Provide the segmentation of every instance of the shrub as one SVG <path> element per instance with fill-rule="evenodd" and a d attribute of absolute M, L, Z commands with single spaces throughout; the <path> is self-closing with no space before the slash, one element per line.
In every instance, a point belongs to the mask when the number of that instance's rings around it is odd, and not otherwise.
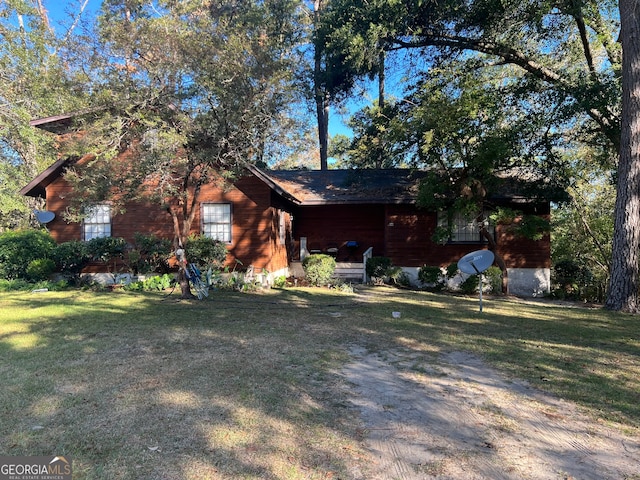
<path fill-rule="evenodd" d="M 460 291 L 465 294 L 472 294 L 478 292 L 478 286 L 479 280 L 478 275 L 474 274 L 464 280 L 460 285 Z"/>
<path fill-rule="evenodd" d="M 174 279 L 173 275 L 167 274 L 161 275 L 155 275 L 148 278 L 144 280 L 130 283 L 124 286 L 125 290 L 134 291 L 160 291 L 165 290 L 171 287 L 172 282 Z"/>
<path fill-rule="evenodd" d="M 368 259 L 365 268 L 367 275 L 373 279 L 374 283 L 382 283 L 388 279 L 397 284 L 405 285 L 409 285 L 410 283 L 408 276 L 403 272 L 401 267 L 397 267 L 393 266 L 391 259 L 386 257 L 373 257 Z"/>
<path fill-rule="evenodd" d="M 98 238 L 94 238 L 86 242 L 87 253 L 92 260 L 107 263 L 111 261 L 123 258 L 127 245 L 125 240 L 120 237 L 100 237 Z"/>
<path fill-rule="evenodd" d="M 368 276 L 374 278 L 383 279 L 389 276 L 389 273 L 392 267 L 392 262 L 390 258 L 386 257 L 372 257 L 367 260 L 365 269 Z"/>
<path fill-rule="evenodd" d="M 502 271 L 499 267 L 495 266 L 490 266 L 484 273 L 485 278 L 489 285 L 489 291 L 495 294 L 502 294 Z"/>
<path fill-rule="evenodd" d="M 458 269 L 457 262 L 453 262 L 446 267 L 446 276 L 449 280 L 450 279 L 456 276 L 459 270 Z"/>
<path fill-rule="evenodd" d="M 30 281 L 36 282 L 40 281 L 47 280 L 51 274 L 55 271 L 56 266 L 54 261 L 48 258 L 39 259 L 33 260 L 29 263 L 26 269 L 26 278 Z"/>
<path fill-rule="evenodd" d="M 23 230 L 21 231 L 12 231 L 6 232 L 0 235 L 0 278 L 12 279 L 27 278 L 27 267 L 33 260 L 49 258 L 56 245 L 52 237 L 45 230 Z"/>
<path fill-rule="evenodd" d="M 334 258 L 325 254 L 315 254 L 307 256 L 303 261 L 302 265 L 305 272 L 306 279 L 313 285 L 325 285 L 329 283 L 335 271 L 336 263 Z"/>
<path fill-rule="evenodd" d="M 419 268 L 418 274 L 418 278 L 421 283 L 437 291 L 441 290 L 445 287 L 446 279 L 440 267 L 434 266 L 429 266 L 425 265 Z"/>
<path fill-rule="evenodd" d="M 203 235 L 191 235 L 188 239 L 185 245 L 187 259 L 190 263 L 194 263 L 204 269 L 211 267 L 214 269 L 218 269 L 222 268 L 226 260 L 227 254 L 227 250 L 225 242 L 207 237 Z"/>
<path fill-rule="evenodd" d="M 274 279 L 273 286 L 275 288 L 286 288 L 287 284 L 287 278 L 284 276 L 279 276 Z"/>
<path fill-rule="evenodd" d="M 588 286 L 592 285 L 593 279 L 593 274 L 588 268 L 571 259 L 566 259 L 555 263 L 552 271 L 555 287 L 553 292 L 554 296 L 561 298 L 578 299 L 582 298 L 582 292 Z"/>
<path fill-rule="evenodd" d="M 88 264 L 91 259 L 89 255 L 86 242 L 78 241 L 69 241 L 57 245 L 54 249 L 51 256 L 56 266 L 56 270 L 66 275 L 77 277 L 85 266 Z"/>
<path fill-rule="evenodd" d="M 66 289 L 68 285 L 66 281 L 62 280 L 56 282 L 48 281 L 42 281 L 34 283 L 29 282 L 23 279 L 9 280 L 0 279 L 0 292 L 19 291 L 31 291 L 41 289 L 46 289 L 50 291 L 58 291 Z"/>
<path fill-rule="evenodd" d="M 134 243 L 131 250 L 127 253 L 127 262 L 129 266 L 134 274 L 143 273 L 158 272 L 167 273 L 169 269 L 168 261 L 172 253 L 172 245 L 170 240 L 158 237 L 152 234 L 148 235 L 136 232 L 134 235 Z"/>

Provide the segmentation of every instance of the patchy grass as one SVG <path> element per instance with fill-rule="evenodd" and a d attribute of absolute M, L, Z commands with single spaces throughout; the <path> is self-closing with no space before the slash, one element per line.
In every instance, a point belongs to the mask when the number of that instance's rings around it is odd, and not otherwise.
<path fill-rule="evenodd" d="M 69 455 L 74 461 L 74 479 L 222 479 L 229 478 L 292 479 L 358 478 L 364 469 L 358 422 L 345 399 L 345 389 L 338 371 L 347 358 L 347 345 L 357 344 L 380 352 L 401 348 L 419 355 L 426 367 L 443 352 L 465 350 L 481 355 L 507 375 L 526 379 L 536 386 L 578 403 L 594 416 L 632 431 L 640 427 L 640 359 L 639 318 L 596 309 L 576 308 L 505 299 L 485 299 L 484 312 L 479 314 L 477 299 L 382 288 L 362 288 L 352 295 L 321 289 L 276 290 L 254 295 L 217 292 L 204 301 L 182 301 L 159 294 L 69 292 L 0 293 L 0 455 Z M 392 311 L 401 311 L 401 318 L 392 318 Z"/>

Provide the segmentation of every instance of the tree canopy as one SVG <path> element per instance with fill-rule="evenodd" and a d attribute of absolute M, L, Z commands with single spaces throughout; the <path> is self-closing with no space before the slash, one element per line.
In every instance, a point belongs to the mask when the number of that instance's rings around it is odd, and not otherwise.
<path fill-rule="evenodd" d="M 42 0 L 17 0 L 0 5 L 1 121 L 0 189 L 3 229 L 24 223 L 26 205 L 14 191 L 54 158 L 52 139 L 28 127 L 29 118 L 79 111 L 77 128 L 85 133 L 66 145 L 67 153 L 79 156 L 92 152 L 67 176 L 82 193 L 72 215 L 82 215 L 82 204 L 119 191 L 121 201 L 135 197 L 164 203 L 175 220 L 177 240 L 185 237 L 201 185 L 233 176 L 245 161 L 273 165 L 305 165 L 297 152 L 308 152 L 310 135 L 303 100 L 313 100 L 318 121 L 320 166 L 327 166 L 328 106 L 351 98 L 360 82 L 378 81 L 378 99 L 351 118 L 352 139 L 338 138 L 332 148 L 340 157 L 340 165 L 357 168 L 404 166 L 419 168 L 436 167 L 448 171 L 453 186 L 483 185 L 477 192 L 488 190 L 496 173 L 521 167 L 575 193 L 580 178 L 576 153 L 585 152 L 602 177 L 618 178 L 617 198 L 611 292 L 623 284 L 629 291 L 608 304 L 610 308 L 636 311 L 637 299 L 637 241 L 627 236 L 630 224 L 640 223 L 640 210 L 633 207 L 634 169 L 638 165 L 632 133 L 639 106 L 632 103 L 635 73 L 629 58 L 637 49 L 632 24 L 619 22 L 633 17 L 630 0 L 505 2 L 501 0 L 397 0 L 318 0 L 309 3 L 290 0 L 184 0 L 104 0 L 95 21 L 79 21 L 86 1 L 75 1 L 65 30 L 53 29 Z M 110 160 L 126 149 L 141 160 L 118 170 Z M 390 67 L 401 80 L 390 88 L 385 84 Z"/>
<path fill-rule="evenodd" d="M 82 86 L 77 77 L 65 67 L 64 49 L 67 45 L 65 36 L 59 37 L 54 31 L 47 14 L 40 2 L 25 0 L 0 3 L 0 97 L 0 231 L 28 226 L 30 218 L 30 209 L 35 206 L 31 200 L 27 200 L 17 195 L 17 191 L 55 158 L 54 139 L 29 125 L 29 121 L 34 118 L 57 114 L 71 110 L 80 105 L 84 96 Z"/>
<path fill-rule="evenodd" d="M 96 156 L 67 174 L 78 193 L 75 214 L 82 215 L 82 205 L 109 195 L 120 199 L 141 198 L 165 205 L 174 220 L 176 241 L 184 242 L 190 231 L 201 187 L 209 182 L 219 182 L 232 177 L 248 162 L 257 163 L 266 160 L 295 99 L 290 88 L 292 66 L 296 60 L 296 3 L 288 0 L 268 2 L 160 2 L 156 3 L 110 0 L 103 2 L 95 37 L 85 39 L 92 44 L 91 56 L 82 61 L 94 72 L 91 90 L 96 93 L 92 103 L 102 108 L 77 118 L 84 135 L 67 144 L 67 152 L 81 157 L 88 153 Z M 125 168 L 112 161 L 125 149 L 137 159 Z"/>

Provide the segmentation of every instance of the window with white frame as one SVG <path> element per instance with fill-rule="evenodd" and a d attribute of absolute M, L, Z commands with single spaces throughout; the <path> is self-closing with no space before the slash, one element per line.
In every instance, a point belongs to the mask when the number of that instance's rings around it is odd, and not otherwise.
<path fill-rule="evenodd" d="M 205 236 L 218 240 L 229 243 L 231 242 L 232 223 L 231 216 L 231 205 L 224 203 L 202 203 L 202 231 Z"/>
<path fill-rule="evenodd" d="M 86 242 L 94 238 L 111 237 L 111 207 L 107 204 L 98 204 L 85 209 L 86 215 L 83 222 L 83 237 Z"/>
<path fill-rule="evenodd" d="M 286 212 L 283 210 L 278 210 L 279 224 L 278 232 L 279 234 L 279 241 L 281 245 L 285 245 L 286 243 Z"/>
<path fill-rule="evenodd" d="M 462 212 L 457 212 L 450 216 L 448 212 L 438 212 L 438 226 L 449 230 L 450 234 L 448 241 L 452 243 L 485 243 L 487 240 L 481 234 L 481 225 L 477 216 L 465 216 Z M 484 212 L 482 218 L 483 218 L 488 230 L 491 235 L 495 235 L 495 227 L 490 223 L 488 213 Z"/>

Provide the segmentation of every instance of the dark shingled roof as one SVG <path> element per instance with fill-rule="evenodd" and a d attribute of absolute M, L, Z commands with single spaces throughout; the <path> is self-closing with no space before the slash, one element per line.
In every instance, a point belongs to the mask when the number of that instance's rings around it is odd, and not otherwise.
<path fill-rule="evenodd" d="M 406 169 L 385 169 L 381 170 L 367 169 L 355 170 L 351 169 L 335 170 L 283 170 L 265 171 L 252 167 L 251 171 L 280 194 L 298 204 L 311 205 L 330 204 L 415 203 L 420 179 L 424 176 L 426 172 Z"/>
<path fill-rule="evenodd" d="M 251 166 L 250 170 L 279 194 L 299 205 L 345 204 L 412 204 L 416 202 L 420 181 L 427 175 L 426 171 L 407 169 L 285 170 L 271 170 L 267 171 Z M 500 187 L 489 195 L 491 200 L 498 201 L 502 200 L 515 201 L 548 201 L 550 192 L 544 188 L 544 182 L 525 174 L 513 172 L 509 175 L 501 175 Z"/>

